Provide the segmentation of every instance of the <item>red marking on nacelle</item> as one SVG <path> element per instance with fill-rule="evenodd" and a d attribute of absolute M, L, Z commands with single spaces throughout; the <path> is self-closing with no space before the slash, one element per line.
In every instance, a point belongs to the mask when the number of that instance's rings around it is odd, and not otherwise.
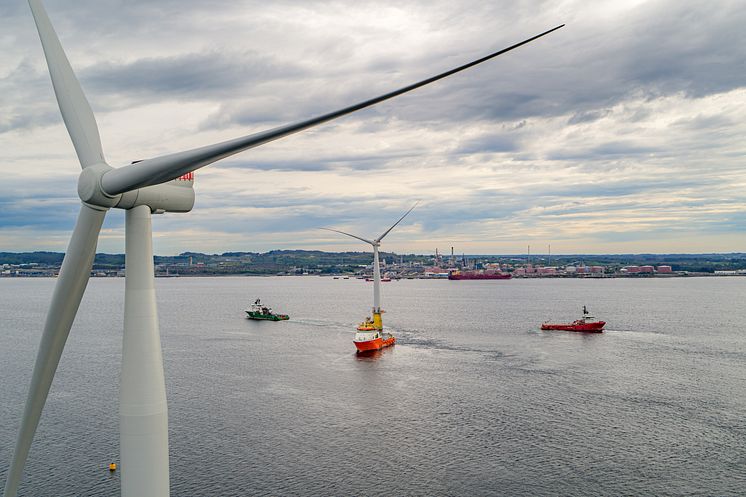
<path fill-rule="evenodd" d="M 194 181 L 194 172 L 189 172 L 177 178 L 178 180 L 189 181 Z"/>

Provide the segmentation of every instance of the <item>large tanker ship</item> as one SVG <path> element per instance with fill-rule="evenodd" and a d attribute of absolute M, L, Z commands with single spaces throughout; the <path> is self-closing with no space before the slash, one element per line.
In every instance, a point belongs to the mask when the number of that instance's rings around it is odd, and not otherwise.
<path fill-rule="evenodd" d="M 504 273 L 498 270 L 488 269 L 486 270 L 454 270 L 449 272 L 448 279 L 451 280 L 475 280 L 496 279 L 500 280 L 511 279 L 512 275 L 509 273 Z"/>

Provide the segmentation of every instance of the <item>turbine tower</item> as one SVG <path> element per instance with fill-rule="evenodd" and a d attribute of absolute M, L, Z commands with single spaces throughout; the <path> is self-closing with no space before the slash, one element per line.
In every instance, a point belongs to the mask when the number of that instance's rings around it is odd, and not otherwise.
<path fill-rule="evenodd" d="M 419 204 L 418 200 L 406 213 L 381 235 L 377 238 L 373 240 L 366 239 L 353 234 L 330 228 L 320 228 L 325 230 L 343 234 L 362 241 L 369 244 L 373 247 L 373 274 L 374 292 L 372 313 L 373 315 L 373 327 L 379 331 L 383 329 L 380 304 L 380 292 L 381 278 L 380 273 L 379 250 L 381 240 L 390 232 Z"/>
<path fill-rule="evenodd" d="M 151 214 L 156 213 L 190 211 L 195 203 L 191 172 L 226 157 L 332 120 L 413 90 L 498 56 L 556 30 L 559 26 L 467 64 L 380 96 L 319 116 L 228 141 L 137 162 L 117 168 L 110 166 L 105 160 L 95 118 L 40 0 L 28 0 L 38 30 L 60 111 L 82 168 L 78 183 L 78 192 L 82 205 L 58 277 L 42 335 L 15 450 L 4 488 L 4 497 L 15 497 L 32 441 L 67 338 L 89 279 L 101 227 L 108 209 L 114 208 L 125 209 L 126 261 L 125 305 L 122 369 L 120 381 L 121 491 L 124 497 L 165 496 L 169 494 L 167 420 L 167 409 L 154 285 Z"/>

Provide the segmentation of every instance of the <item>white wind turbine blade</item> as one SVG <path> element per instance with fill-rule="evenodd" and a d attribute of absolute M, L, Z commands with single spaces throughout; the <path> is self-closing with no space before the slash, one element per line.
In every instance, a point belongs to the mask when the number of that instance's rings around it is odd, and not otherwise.
<path fill-rule="evenodd" d="M 139 188 L 159 184 L 171 180 L 216 161 L 240 152 L 301 131 L 368 107 L 426 85 L 491 59 L 544 36 L 564 26 L 564 24 L 476 60 L 432 77 L 369 100 L 317 117 L 239 138 L 199 148 L 146 160 L 106 172 L 102 178 L 102 187 L 107 194 L 114 195 Z"/>
<path fill-rule="evenodd" d="M 374 241 L 379 242 L 387 235 L 387 234 L 405 218 L 419 203 L 419 201 L 417 201 L 402 217 L 387 230 L 380 236 Z"/>
<path fill-rule="evenodd" d="M 95 209 L 83 204 L 58 276 L 36 359 L 19 435 L 4 490 L 4 497 L 15 497 L 24 467 L 35 432 L 68 335 L 90 276 L 99 234 L 106 211 Z"/>
<path fill-rule="evenodd" d="M 82 167 L 84 168 L 97 163 L 105 163 L 99 134 L 96 122 L 90 106 L 72 69 L 40 0 L 28 0 L 38 30 L 45 55 L 54 89 L 61 113 Z"/>
<path fill-rule="evenodd" d="M 334 232 L 346 235 L 355 238 L 364 242 L 372 245 L 375 246 L 375 242 L 355 235 L 341 231 L 329 228 L 318 228 L 325 230 Z"/>

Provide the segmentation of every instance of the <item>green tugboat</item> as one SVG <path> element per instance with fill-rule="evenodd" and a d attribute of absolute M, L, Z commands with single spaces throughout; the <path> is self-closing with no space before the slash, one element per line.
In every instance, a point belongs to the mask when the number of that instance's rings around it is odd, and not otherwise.
<path fill-rule="evenodd" d="M 260 299 L 256 299 L 256 301 L 251 305 L 250 309 L 245 311 L 247 314 L 248 319 L 277 321 L 284 320 L 288 320 L 289 316 L 285 314 L 277 314 L 273 313 L 271 308 L 261 304 Z"/>

